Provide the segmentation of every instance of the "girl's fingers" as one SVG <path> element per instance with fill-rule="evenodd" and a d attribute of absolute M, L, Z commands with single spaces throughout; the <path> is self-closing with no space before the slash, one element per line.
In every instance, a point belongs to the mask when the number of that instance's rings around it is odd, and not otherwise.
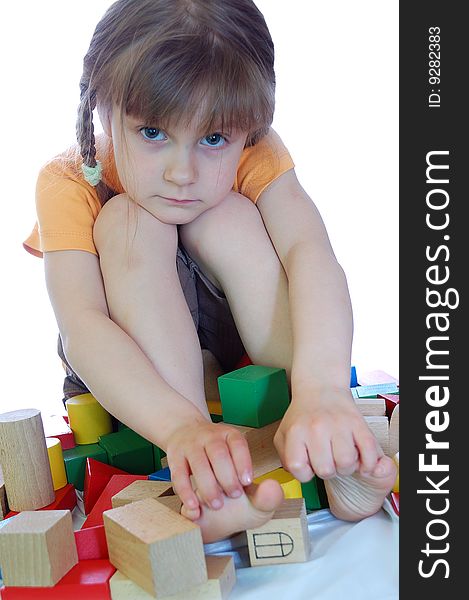
<path fill-rule="evenodd" d="M 359 468 L 359 454 L 354 441 L 352 433 L 344 438 L 343 436 L 338 436 L 332 439 L 332 452 L 338 475 L 348 476 L 353 474 Z"/>
<path fill-rule="evenodd" d="M 285 437 L 284 448 L 282 459 L 282 463 L 285 469 L 301 482 L 306 482 L 311 480 L 314 474 L 308 454 L 307 448 L 303 439 L 290 434 Z"/>
<path fill-rule="evenodd" d="M 190 477 L 189 465 L 183 457 L 171 461 L 171 481 L 174 490 L 188 510 L 193 511 L 199 510 L 199 501 L 196 494 L 193 489 Z"/>
<path fill-rule="evenodd" d="M 190 467 L 195 480 L 197 489 L 202 501 L 213 509 L 217 510 L 223 506 L 223 496 L 204 449 L 193 454 L 190 459 Z"/>
<path fill-rule="evenodd" d="M 331 436 L 327 433 L 321 433 L 316 430 L 316 434 L 308 436 L 308 442 L 306 445 L 310 463 L 313 471 L 317 475 L 322 479 L 328 479 L 337 475 L 336 466 L 334 459 L 331 442 Z"/>
<path fill-rule="evenodd" d="M 376 438 L 365 423 L 365 427 L 358 432 L 355 436 L 355 443 L 359 453 L 360 471 L 363 474 L 367 474 L 372 473 L 380 457 L 384 454 Z"/>
<path fill-rule="evenodd" d="M 226 440 L 231 456 L 231 457 L 236 469 L 237 477 L 242 486 L 246 486 L 251 484 L 253 480 L 253 472 L 252 461 L 248 444 L 244 436 L 236 432 L 230 432 L 227 436 Z"/>
<path fill-rule="evenodd" d="M 232 498 L 236 498 L 242 495 L 242 487 L 239 481 L 238 475 L 235 469 L 230 451 L 225 441 L 219 440 L 206 445 L 206 453 L 216 478 L 219 484 L 226 495 Z"/>

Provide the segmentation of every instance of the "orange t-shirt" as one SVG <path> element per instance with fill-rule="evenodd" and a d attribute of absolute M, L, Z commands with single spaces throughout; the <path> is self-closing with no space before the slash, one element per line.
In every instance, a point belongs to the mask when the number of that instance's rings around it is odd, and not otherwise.
<path fill-rule="evenodd" d="M 37 221 L 32 232 L 23 244 L 26 250 L 35 255 L 41 257 L 43 252 L 62 250 L 82 250 L 97 254 L 93 239 L 93 227 L 101 206 L 96 190 L 84 180 L 81 170 L 81 159 L 77 145 L 56 157 L 44 166 L 39 173 L 36 189 L 36 201 Z M 273 181 L 283 173 L 294 167 L 294 163 L 279 136 L 272 130 L 254 146 L 245 149 L 241 156 L 234 184 L 233 190 L 244 195 L 255 203 L 264 189 Z M 103 169 L 103 180 L 117 195 L 124 192 L 116 170 L 111 139 L 103 134 L 96 136 L 96 157 L 101 161 Z"/>

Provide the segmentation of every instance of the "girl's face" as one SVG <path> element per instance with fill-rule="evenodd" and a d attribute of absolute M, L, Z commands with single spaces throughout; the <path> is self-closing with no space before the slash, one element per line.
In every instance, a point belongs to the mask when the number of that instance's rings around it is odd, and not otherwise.
<path fill-rule="evenodd" d="M 122 123 L 120 113 L 114 109 L 110 124 L 117 169 L 121 183 L 131 198 L 161 221 L 170 224 L 183 224 L 191 222 L 202 213 L 220 203 L 233 187 L 238 165 L 247 137 L 247 132 L 233 131 L 228 133 L 220 131 L 200 132 L 193 126 L 188 128 L 177 126 L 162 130 L 152 123 L 144 123 L 132 117 L 124 115 Z"/>

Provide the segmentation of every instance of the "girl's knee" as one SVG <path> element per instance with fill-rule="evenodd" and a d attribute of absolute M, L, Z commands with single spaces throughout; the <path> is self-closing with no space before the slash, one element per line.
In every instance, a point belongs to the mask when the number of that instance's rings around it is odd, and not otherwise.
<path fill-rule="evenodd" d="M 94 242 L 100 256 L 104 253 L 115 253 L 119 254 L 124 251 L 128 255 L 136 256 L 165 248 L 174 256 L 177 246 L 178 234 L 176 225 L 163 223 L 139 206 L 125 194 L 120 194 L 110 199 L 102 208 L 94 224 L 93 233 Z"/>

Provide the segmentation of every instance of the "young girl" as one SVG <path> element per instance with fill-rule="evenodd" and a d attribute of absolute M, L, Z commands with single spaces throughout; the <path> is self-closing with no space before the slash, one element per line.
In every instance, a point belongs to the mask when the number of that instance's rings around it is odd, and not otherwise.
<path fill-rule="evenodd" d="M 345 277 L 333 254 L 321 217 L 296 177 L 293 162 L 278 135 L 270 127 L 273 118 L 275 81 L 273 44 L 262 15 L 251 0 L 117 0 L 98 24 L 84 60 L 77 128 L 78 145 L 48 163 L 40 173 L 37 186 L 38 225 L 24 245 L 44 259 L 47 286 L 60 331 L 59 353 L 67 367 L 65 398 L 90 390 L 102 405 L 118 419 L 166 451 L 174 487 L 183 502 L 183 514 L 201 524 L 206 542 L 267 520 L 283 498 L 281 488 L 271 480 L 253 490 L 251 460 L 245 440 L 232 426 L 211 423 L 205 401 L 203 356 L 215 356 L 224 372 L 232 370 L 246 352 L 255 364 L 285 368 L 291 391 L 291 402 L 274 439 L 283 466 L 301 481 L 309 481 L 314 473 L 325 480 L 331 509 L 337 517 L 356 521 L 379 510 L 395 479 L 395 465 L 383 452 L 356 407 L 349 389 L 352 329 L 352 315 Z M 93 136 L 93 110 L 97 109 L 105 133 Z"/>

